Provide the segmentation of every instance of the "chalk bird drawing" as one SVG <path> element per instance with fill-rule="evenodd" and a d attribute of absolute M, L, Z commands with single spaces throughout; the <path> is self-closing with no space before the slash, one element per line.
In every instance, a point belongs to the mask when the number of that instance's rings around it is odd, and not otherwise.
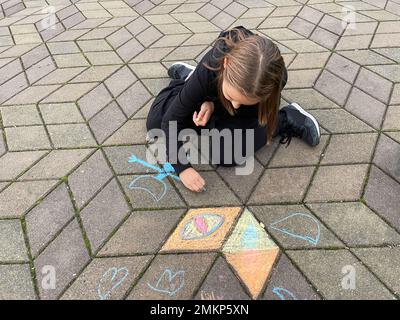
<path fill-rule="evenodd" d="M 272 292 L 281 300 L 298 300 L 294 294 L 288 290 L 283 288 L 277 287 L 276 287 L 272 289 Z"/>
<path fill-rule="evenodd" d="M 213 233 L 220 228 L 224 221 L 224 216 L 217 214 L 207 213 L 205 214 L 201 214 L 193 216 L 186 224 L 181 231 L 181 238 L 184 240 L 194 240 L 201 239 L 207 237 Z"/>
<path fill-rule="evenodd" d="M 122 283 L 126 278 L 129 274 L 129 273 L 128 269 L 124 267 L 120 268 L 113 267 L 113 268 L 108 269 L 103 275 L 100 280 L 100 282 L 98 286 L 98 294 L 101 300 L 107 300 L 115 289 L 122 284 Z"/>
<path fill-rule="evenodd" d="M 306 241 L 314 245 L 318 244 L 320 240 L 320 224 L 318 220 L 312 216 L 308 214 L 302 213 L 294 213 L 286 217 L 271 224 L 270 227 L 275 230 L 283 233 L 289 236 Z M 300 222 L 304 225 L 307 219 L 310 224 L 310 229 L 308 230 L 309 234 L 303 234 L 297 233 L 289 228 L 285 226 L 287 222 L 297 219 L 304 220 Z"/>
<path fill-rule="evenodd" d="M 171 296 L 173 296 L 183 288 L 185 283 L 184 278 L 185 272 L 182 270 L 175 273 L 168 268 L 164 270 L 164 271 L 155 283 L 156 284 L 147 283 L 148 287 L 154 291 Z"/>
<path fill-rule="evenodd" d="M 167 185 L 164 181 L 165 178 L 169 176 L 178 181 L 180 181 L 180 178 L 174 174 L 175 171 L 172 165 L 168 162 L 164 164 L 162 168 L 160 168 L 145 161 L 132 154 L 127 163 L 138 163 L 146 167 L 154 170 L 159 173 L 155 176 L 147 175 L 141 175 L 135 178 L 129 185 L 129 189 L 143 190 L 150 194 L 156 202 L 160 201 L 165 195 L 167 191 Z M 152 191 L 149 187 L 152 187 L 156 190 Z"/>

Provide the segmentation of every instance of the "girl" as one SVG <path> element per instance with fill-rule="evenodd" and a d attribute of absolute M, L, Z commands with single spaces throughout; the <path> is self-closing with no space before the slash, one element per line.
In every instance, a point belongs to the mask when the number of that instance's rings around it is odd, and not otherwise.
<path fill-rule="evenodd" d="M 167 157 L 171 158 L 171 150 L 179 150 L 183 143 L 176 139 L 176 149 L 170 146 L 169 127 L 173 120 L 176 124 L 178 132 L 186 128 L 193 128 L 199 133 L 200 127 L 219 130 L 250 129 L 254 130 L 254 150 L 256 151 L 278 135 L 281 137 L 280 142 L 289 145 L 292 137 L 298 137 L 311 146 L 318 145 L 320 138 L 320 131 L 317 120 L 295 103 L 291 103 L 280 110 L 281 92 L 287 81 L 287 72 L 284 61 L 276 44 L 264 37 L 260 36 L 240 25 L 229 30 L 221 32 L 213 46 L 204 56 L 196 68 L 181 62 L 173 64 L 168 71 L 168 75 L 173 79 L 167 87 L 160 91 L 150 109 L 147 120 L 147 130 L 158 128 L 163 130 L 167 141 Z M 184 185 L 191 190 L 198 192 L 205 190 L 205 181 L 190 163 L 183 163 L 178 160 L 172 165 Z M 236 165 L 237 163 L 229 163 L 224 159 L 232 159 L 231 155 L 227 156 L 224 142 L 220 142 L 220 165 Z M 228 146 L 231 153 L 238 137 L 233 135 L 233 144 Z M 242 135 L 242 148 L 246 151 L 246 141 Z M 173 159 L 177 159 L 175 154 Z"/>

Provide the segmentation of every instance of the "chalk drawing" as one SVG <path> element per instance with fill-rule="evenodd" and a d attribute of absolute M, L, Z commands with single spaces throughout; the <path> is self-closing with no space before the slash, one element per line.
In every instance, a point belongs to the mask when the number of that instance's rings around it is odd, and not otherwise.
<path fill-rule="evenodd" d="M 167 268 L 163 272 L 154 285 L 147 283 L 149 288 L 159 293 L 166 294 L 170 296 L 174 296 L 178 292 L 184 287 L 184 279 L 185 271 L 182 270 L 175 273 Z"/>
<path fill-rule="evenodd" d="M 272 290 L 273 293 L 281 300 L 298 300 L 294 294 L 288 290 L 283 288 L 278 287 L 274 287 Z"/>
<path fill-rule="evenodd" d="M 107 300 L 111 294 L 126 278 L 129 274 L 129 273 L 128 269 L 124 267 L 120 268 L 112 267 L 105 272 L 101 278 L 98 287 L 98 294 L 101 300 Z M 102 287 L 106 289 L 106 291 L 102 291 Z"/>
<path fill-rule="evenodd" d="M 222 300 L 225 298 L 222 296 L 216 295 L 214 291 L 209 292 L 202 290 L 200 294 L 201 300 Z"/>
<path fill-rule="evenodd" d="M 318 220 L 311 215 L 303 213 L 294 213 L 290 215 L 271 224 L 270 227 L 275 230 L 285 234 L 292 237 L 306 241 L 314 245 L 318 245 L 320 238 L 320 224 Z M 285 222 L 286 222 L 299 217 L 302 219 L 306 219 L 312 222 L 315 227 L 314 234 L 312 235 L 306 235 L 300 234 L 290 230 L 284 226 Z M 311 230 L 310 231 L 311 234 Z"/>
<path fill-rule="evenodd" d="M 160 168 L 145 161 L 132 154 L 127 163 L 138 163 L 146 167 L 154 170 L 159 173 L 155 176 L 147 175 L 141 175 L 135 178 L 129 185 L 129 189 L 133 189 L 142 190 L 148 192 L 153 198 L 157 202 L 161 200 L 165 195 L 167 191 L 168 186 L 164 181 L 165 178 L 169 176 L 178 181 L 180 181 L 180 178 L 174 174 L 175 171 L 172 165 L 168 162 L 164 164 L 162 168 Z M 156 183 L 160 188 L 160 192 L 156 193 L 149 189 L 149 186 L 152 185 L 152 182 L 156 182 Z M 142 186 L 139 184 L 143 184 Z"/>
<path fill-rule="evenodd" d="M 181 238 L 184 240 L 190 240 L 201 239 L 206 237 L 210 235 L 220 228 L 224 221 L 224 216 L 217 214 L 208 213 L 196 215 L 189 220 L 181 231 Z"/>

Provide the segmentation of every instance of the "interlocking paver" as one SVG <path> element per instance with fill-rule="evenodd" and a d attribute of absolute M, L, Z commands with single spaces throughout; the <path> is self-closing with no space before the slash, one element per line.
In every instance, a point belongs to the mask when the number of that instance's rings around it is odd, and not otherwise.
<path fill-rule="evenodd" d="M 27 254 L 27 250 L 24 239 L 21 222 L 18 220 L 1 220 L 0 223 L 0 261 L 4 263 L 5 262 L 27 262 L 28 258 Z"/>
<path fill-rule="evenodd" d="M 68 148 L 75 147 L 73 148 L 86 147 L 93 147 L 97 145 L 96 141 L 93 138 L 86 124 L 61 124 L 57 125 L 48 125 L 47 128 L 49 132 L 50 137 L 53 143 L 55 148 Z"/>
<path fill-rule="evenodd" d="M 382 169 L 389 174 L 399 182 L 400 182 L 400 164 L 399 160 L 400 150 L 400 144 L 391 139 L 384 135 L 381 135 L 378 142 L 377 147 L 375 152 L 374 163 Z"/>
<path fill-rule="evenodd" d="M 355 85 L 366 92 L 370 93 L 374 97 L 384 102 L 388 102 L 390 94 L 392 87 L 392 83 L 387 80 L 364 68 L 362 68 L 356 79 Z"/>
<path fill-rule="evenodd" d="M 36 298 L 32 281 L 31 276 L 29 265 L 25 264 L 20 264 L 16 265 L 0 265 L 0 299 L 5 300 L 35 300 Z"/>
<path fill-rule="evenodd" d="M 37 149 L 51 149 L 50 143 L 45 130 L 43 126 L 30 126 L 28 127 L 13 127 L 5 128 L 5 134 L 6 132 L 8 146 L 10 151 L 34 150 Z"/>
<path fill-rule="evenodd" d="M 349 93 L 351 88 L 350 84 L 337 77 L 330 72 L 324 70 L 315 85 L 315 88 L 323 94 L 337 103 L 342 106 L 344 103 Z"/>
<path fill-rule="evenodd" d="M 387 110 L 386 116 L 383 125 L 383 129 L 386 130 L 400 130 L 400 106 L 389 106 Z"/>
<path fill-rule="evenodd" d="M 0 167 L 3 169 L 0 172 L 0 180 L 13 180 L 19 175 L 26 170 L 36 162 L 43 156 L 45 155 L 46 151 L 30 151 L 28 152 L 7 152 L 4 156 L 0 158 Z"/>
<path fill-rule="evenodd" d="M 128 117 L 130 117 L 141 107 L 152 97 L 140 81 L 138 81 L 124 91 L 117 99 L 117 101 Z"/>
<path fill-rule="evenodd" d="M 72 123 L 85 122 L 74 103 L 66 103 L 60 104 L 54 103 L 52 104 L 40 104 L 39 106 L 41 114 L 46 124 L 57 124 Z"/>

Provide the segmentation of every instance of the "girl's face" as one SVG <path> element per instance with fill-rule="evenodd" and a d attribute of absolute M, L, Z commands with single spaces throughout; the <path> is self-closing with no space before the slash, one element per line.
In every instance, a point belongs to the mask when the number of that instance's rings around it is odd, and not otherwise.
<path fill-rule="evenodd" d="M 222 90 L 224 95 L 226 99 L 230 101 L 234 109 L 238 109 L 242 104 L 245 105 L 252 105 L 256 104 L 260 101 L 259 100 L 252 98 L 250 98 L 244 95 L 238 90 L 229 84 L 227 81 L 223 80 L 222 86 Z M 228 62 L 226 56 L 224 59 L 224 68 L 226 68 Z"/>

